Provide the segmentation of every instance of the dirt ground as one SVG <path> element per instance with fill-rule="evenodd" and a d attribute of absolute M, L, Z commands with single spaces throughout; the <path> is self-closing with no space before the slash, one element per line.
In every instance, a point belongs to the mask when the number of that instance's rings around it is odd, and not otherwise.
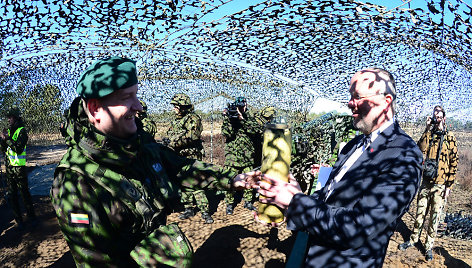
<path fill-rule="evenodd" d="M 195 254 L 195 267 L 284 267 L 293 246 L 295 238 L 283 225 L 278 228 L 269 228 L 255 222 L 251 213 L 238 204 L 233 215 L 227 216 L 224 211 L 224 203 L 221 195 L 210 194 L 211 211 L 215 220 L 214 224 L 204 224 L 200 214 L 186 220 L 178 220 L 178 212 L 169 215 L 168 222 L 177 222 L 191 241 Z M 59 230 L 53 210 L 48 196 L 36 194 L 33 198 L 35 209 L 38 215 L 39 224 L 34 228 L 28 224 L 22 232 L 13 227 L 13 219 L 11 213 L 4 200 L 0 199 L 0 267 L 74 267 L 74 262 L 68 248 Z M 409 237 L 413 224 L 416 205 L 414 201 L 410 210 L 402 219 L 390 242 L 385 262 L 384 267 L 470 267 L 472 263 L 472 241 L 464 241 L 446 237 L 440 237 L 436 240 L 434 250 L 435 254 L 432 262 L 426 262 L 423 255 L 424 250 L 422 246 L 410 248 L 404 252 L 400 252 L 397 248 L 398 244 L 402 243 Z M 65 151 L 63 146 L 37 146 L 29 149 L 29 161 L 30 169 L 56 163 Z M 472 193 L 463 189 L 458 185 L 453 191 L 446 209 L 449 212 L 464 211 L 467 215 L 472 213 Z M 0 189 L 1 198 L 5 189 Z"/>

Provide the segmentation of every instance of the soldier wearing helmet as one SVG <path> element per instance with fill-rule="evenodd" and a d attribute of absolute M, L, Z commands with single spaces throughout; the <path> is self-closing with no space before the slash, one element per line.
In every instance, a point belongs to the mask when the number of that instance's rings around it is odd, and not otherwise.
<path fill-rule="evenodd" d="M 23 221 L 18 198 L 18 192 L 19 190 L 26 209 L 28 218 L 35 226 L 36 222 L 36 218 L 32 203 L 32 199 L 29 191 L 26 167 L 26 145 L 28 140 L 28 136 L 21 117 L 20 110 L 16 107 L 12 107 L 7 113 L 9 128 L 1 133 L 0 148 L 6 155 L 5 161 L 6 169 L 6 176 L 8 188 L 7 191 L 7 198 L 12 207 L 16 223 L 19 229 L 23 228 Z"/>
<path fill-rule="evenodd" d="M 254 169 L 255 165 L 254 161 L 255 155 L 254 141 L 258 139 L 262 132 L 262 127 L 256 120 L 256 119 L 247 112 L 247 100 L 243 97 L 237 97 L 234 103 L 229 105 L 228 108 L 223 111 L 224 117 L 221 132 L 225 139 L 225 160 L 224 164 L 226 168 L 236 172 L 247 172 Z M 225 192 L 226 214 L 230 215 L 233 213 L 235 197 L 233 192 Z M 250 210 L 255 210 L 253 203 L 254 195 L 252 190 L 245 190 L 243 196 L 244 202 L 244 207 Z"/>
<path fill-rule="evenodd" d="M 137 118 L 141 121 L 143 126 L 143 130 L 147 132 L 152 135 L 153 139 L 154 138 L 157 132 L 157 126 L 155 122 L 151 119 L 148 117 L 147 110 L 147 106 L 145 102 L 141 100 L 140 101 L 140 102 L 143 108 L 142 111 L 138 111 L 137 114 Z"/>
<path fill-rule="evenodd" d="M 195 113 L 189 96 L 183 93 L 179 93 L 174 95 L 170 103 L 174 106 L 174 111 L 176 114 L 176 118 L 171 123 L 171 125 L 167 133 L 168 146 L 172 148 L 180 155 L 189 158 L 200 160 L 202 160 L 203 156 L 202 134 L 203 128 L 200 116 Z M 190 190 L 182 192 L 182 196 L 181 200 L 184 205 L 185 209 L 178 218 L 182 219 L 186 219 L 195 215 L 194 204 L 193 199 L 195 198 L 196 205 L 200 210 L 205 223 L 213 223 L 213 219 L 209 213 L 209 203 L 204 191 L 202 190 Z"/>

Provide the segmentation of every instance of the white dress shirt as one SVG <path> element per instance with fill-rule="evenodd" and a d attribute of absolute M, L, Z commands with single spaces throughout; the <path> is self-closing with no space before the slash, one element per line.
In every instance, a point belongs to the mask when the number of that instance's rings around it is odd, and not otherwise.
<path fill-rule="evenodd" d="M 380 134 L 382 132 L 387 128 L 394 123 L 394 117 L 392 119 L 386 122 L 380 127 L 369 135 L 363 137 L 359 142 L 356 149 L 346 161 L 329 185 L 327 185 L 328 189 L 328 192 L 326 196 L 325 202 L 334 189 L 337 183 L 342 179 L 345 174 L 352 166 L 358 159 L 362 154 L 370 145 Z"/>

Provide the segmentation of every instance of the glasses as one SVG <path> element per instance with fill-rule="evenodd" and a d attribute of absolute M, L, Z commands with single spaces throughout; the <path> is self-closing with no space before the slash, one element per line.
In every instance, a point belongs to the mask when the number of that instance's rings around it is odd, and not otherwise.
<path fill-rule="evenodd" d="M 352 96 L 351 94 L 351 100 L 359 101 L 363 99 L 369 98 L 374 96 L 383 95 L 387 95 L 384 93 L 377 93 L 379 94 L 375 94 L 366 96 Z"/>

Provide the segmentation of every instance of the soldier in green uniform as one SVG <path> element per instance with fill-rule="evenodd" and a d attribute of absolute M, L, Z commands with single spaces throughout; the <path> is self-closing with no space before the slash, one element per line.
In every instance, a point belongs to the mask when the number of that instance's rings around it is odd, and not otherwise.
<path fill-rule="evenodd" d="M 97 61 L 87 69 L 78 81 L 77 90 L 78 95 L 66 112 L 65 132 L 70 138 L 66 139 L 68 150 L 57 167 L 50 195 L 58 220 L 60 228 L 63 233 L 78 267 L 167 267 L 172 266 L 187 267 L 191 264 L 192 248 L 176 224 L 166 222 L 167 215 L 180 198 L 179 191 L 183 189 L 236 189 L 248 186 L 242 179 L 252 180 L 261 173 L 237 174 L 200 161 L 179 156 L 172 149 L 157 143 L 137 122 L 136 114 L 142 107 L 137 97 L 138 86 L 135 61 L 119 57 L 113 57 Z"/>
<path fill-rule="evenodd" d="M 255 119 L 259 124 L 261 127 L 261 132 L 259 136 L 258 136 L 253 140 L 254 144 L 255 155 L 254 164 L 255 167 L 260 167 L 262 163 L 262 156 L 263 138 L 263 134 L 265 126 L 268 122 L 270 122 L 275 115 L 275 108 L 272 106 L 267 106 L 260 110 L 255 116 Z"/>
<path fill-rule="evenodd" d="M 140 101 L 140 102 L 143 108 L 142 111 L 137 112 L 137 119 L 138 117 L 143 126 L 143 130 L 149 133 L 154 138 L 157 132 L 157 126 L 155 122 L 151 119 L 148 117 L 147 110 L 147 106 L 145 102 L 141 100 Z"/>
<path fill-rule="evenodd" d="M 185 94 L 179 93 L 174 95 L 170 103 L 174 106 L 174 111 L 177 117 L 172 122 L 167 134 L 168 140 L 169 138 L 168 146 L 172 148 L 181 156 L 193 159 L 202 160 L 203 156 L 202 134 L 203 128 L 200 116 L 194 112 L 194 108 L 189 97 Z M 183 191 L 181 200 L 184 206 L 185 210 L 179 217 L 181 219 L 186 219 L 195 215 L 194 204 L 193 199 L 195 198 L 196 204 L 202 214 L 202 218 L 209 224 L 214 222 L 209 212 L 209 203 L 204 191 L 202 190 Z"/>
<path fill-rule="evenodd" d="M 9 126 L 8 130 L 4 129 L 1 134 L 0 147 L 1 151 L 6 154 L 5 161 L 6 168 L 7 192 L 8 200 L 12 207 L 16 223 L 19 228 L 23 228 L 23 222 L 18 199 L 18 191 L 20 191 L 26 210 L 28 218 L 35 224 L 36 220 L 31 197 L 28 186 L 28 181 L 26 167 L 26 146 L 28 139 L 27 131 L 24 127 L 20 112 L 18 108 L 14 107 L 8 111 L 7 115 Z"/>
<path fill-rule="evenodd" d="M 225 167 L 236 173 L 242 173 L 251 171 L 254 167 L 254 159 L 255 155 L 254 140 L 258 139 L 258 138 L 262 132 L 262 126 L 256 121 L 254 117 L 247 113 L 247 100 L 243 97 L 238 97 L 230 108 L 234 110 L 226 109 L 223 111 L 224 117 L 221 130 L 222 135 L 225 137 L 225 159 L 224 163 Z M 254 195 L 252 189 L 245 189 L 243 196 L 244 201 L 245 199 L 244 207 L 250 210 L 254 210 L 256 209 L 253 204 Z M 233 212 L 234 206 L 234 192 L 225 192 L 226 213 L 230 216 Z"/>
<path fill-rule="evenodd" d="M 442 210 L 456 177 L 458 161 L 456 139 L 453 133 L 447 131 L 445 120 L 445 110 L 440 106 L 435 106 L 433 112 L 433 116 L 428 118 L 425 130 L 418 142 L 419 147 L 426 159 L 423 172 L 423 180 L 418 194 L 416 218 L 412 235 L 409 240 L 399 245 L 399 250 L 405 250 L 419 241 L 419 235 L 423 227 L 426 215 L 429 211 L 429 218 L 425 243 L 426 255 L 426 260 L 433 260 L 433 244 L 441 217 Z M 428 160 L 436 162 L 437 168 L 431 177 L 428 173 L 426 164 Z"/>

